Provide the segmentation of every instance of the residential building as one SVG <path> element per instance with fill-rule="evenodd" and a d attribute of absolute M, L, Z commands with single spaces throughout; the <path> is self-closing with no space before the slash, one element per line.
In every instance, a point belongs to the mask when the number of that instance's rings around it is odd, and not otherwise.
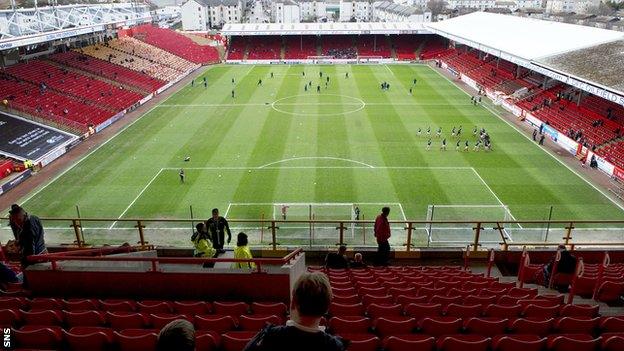
<path fill-rule="evenodd" d="M 373 21 L 384 22 L 431 22 L 432 15 L 430 11 L 423 11 L 412 6 L 408 6 L 402 5 L 388 1 L 381 1 L 379 2 L 375 2 L 373 8 Z"/>
<path fill-rule="evenodd" d="M 227 23 L 241 23 L 245 8 L 242 0 L 189 0 L 181 6 L 182 26 L 184 30 L 207 31 L 211 28 L 220 28 Z"/>
<path fill-rule="evenodd" d="M 300 23 L 301 21 L 300 8 L 298 3 L 292 0 L 276 0 L 271 3 L 271 22 L 276 23 Z"/>
<path fill-rule="evenodd" d="M 373 17 L 373 0 L 340 0 L 340 16 L 339 20 L 342 22 L 371 22 Z"/>

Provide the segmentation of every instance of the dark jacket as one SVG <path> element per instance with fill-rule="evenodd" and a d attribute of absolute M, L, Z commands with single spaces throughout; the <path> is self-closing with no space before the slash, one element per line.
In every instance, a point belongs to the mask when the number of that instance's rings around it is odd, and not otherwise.
<path fill-rule="evenodd" d="M 27 215 L 25 220 L 21 229 L 17 228 L 18 240 L 22 257 L 22 262 L 25 263 L 27 256 L 32 255 L 40 254 L 46 251 L 46 248 L 44 240 L 44 229 L 39 218 L 33 215 Z"/>
<path fill-rule="evenodd" d="M 348 261 L 345 256 L 339 254 L 334 252 L 331 252 L 326 255 L 325 264 L 327 268 L 339 269 L 343 269 L 348 268 Z"/>
<path fill-rule="evenodd" d="M 342 339 L 331 335 L 322 331 L 319 331 L 314 333 L 301 330 L 293 326 L 278 326 L 268 325 L 255 336 L 247 345 L 243 351 L 291 351 L 295 350 L 300 351 L 342 351 L 346 348 Z"/>
<path fill-rule="evenodd" d="M 223 217 L 219 216 L 216 220 L 211 218 L 206 221 L 206 225 L 212 239 L 213 246 L 218 249 L 223 248 L 225 239 L 225 233 L 227 233 L 227 241 L 230 242 L 231 240 L 231 232 L 227 220 Z"/>

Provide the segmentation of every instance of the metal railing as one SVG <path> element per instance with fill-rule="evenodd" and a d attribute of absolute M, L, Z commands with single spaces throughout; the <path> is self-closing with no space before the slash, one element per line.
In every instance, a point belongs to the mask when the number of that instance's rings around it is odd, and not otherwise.
<path fill-rule="evenodd" d="M 296 249 L 281 258 L 254 258 L 250 259 L 218 258 L 172 257 L 139 257 L 117 256 L 107 256 L 105 255 L 116 253 L 129 253 L 137 250 L 154 249 L 147 246 L 126 246 L 85 250 L 79 250 L 28 256 L 29 263 L 41 263 L 50 262 L 52 270 L 59 270 L 58 261 L 65 261 L 131 262 L 144 262 L 152 264 L 150 272 L 157 272 L 160 264 L 170 264 L 201 265 L 207 263 L 253 263 L 257 272 L 261 274 L 263 265 L 275 265 L 282 266 L 288 264 L 300 254 L 304 251 L 300 248 Z"/>
<path fill-rule="evenodd" d="M 408 252 L 417 248 L 442 246 L 461 247 L 468 245 L 473 252 L 483 248 L 498 248 L 504 250 L 525 247 L 550 247 L 562 244 L 572 249 L 579 247 L 624 247 L 624 220 L 547 220 L 501 221 L 478 220 L 470 221 L 425 220 L 389 221 L 392 231 L 391 243 L 395 248 L 404 247 Z M 159 239 L 165 239 L 158 245 L 189 246 L 193 225 L 201 221 L 196 219 L 138 218 L 109 218 L 41 217 L 47 237 L 57 235 L 57 242 L 81 247 L 113 241 L 135 243 L 142 246 L 155 243 Z M 243 230 L 250 236 L 250 244 L 268 246 L 274 250 L 281 246 L 329 246 L 345 244 L 355 246 L 376 246 L 373 230 L 374 220 L 293 220 L 271 219 L 228 219 L 235 236 L 237 230 Z M 5 242 L 12 237 L 5 217 L 0 226 L 0 239 Z M 171 243 L 172 238 L 180 239 L 177 243 Z M 186 234 L 178 237 L 179 230 Z M 85 240 L 86 232 L 89 240 Z"/>

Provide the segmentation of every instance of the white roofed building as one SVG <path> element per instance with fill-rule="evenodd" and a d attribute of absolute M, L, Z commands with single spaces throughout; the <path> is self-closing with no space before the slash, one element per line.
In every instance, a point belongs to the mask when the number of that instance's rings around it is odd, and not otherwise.
<path fill-rule="evenodd" d="M 448 5 L 447 7 L 451 9 L 462 8 L 469 8 L 478 9 L 482 10 L 495 7 L 496 0 L 445 0 Z"/>
<path fill-rule="evenodd" d="M 325 1 L 313 0 L 296 0 L 299 6 L 300 14 L 301 21 L 306 22 L 316 22 L 323 19 L 327 19 L 327 5 Z"/>
<path fill-rule="evenodd" d="M 381 1 L 379 2 L 375 2 L 373 6 L 373 17 L 374 21 L 383 22 L 431 22 L 431 18 L 432 16 L 430 11 L 423 11 L 412 6 L 408 6 L 402 5 L 388 1 Z"/>
<path fill-rule="evenodd" d="M 292 0 L 276 0 L 271 3 L 271 22 L 276 23 L 301 23 L 301 15 L 299 3 Z"/>
<path fill-rule="evenodd" d="M 244 6 L 242 0 L 187 0 L 181 7 L 182 26 L 184 30 L 206 31 L 211 28 L 220 28 L 227 23 L 241 23 L 243 18 Z"/>
<path fill-rule="evenodd" d="M 572 12 L 579 14 L 584 14 L 588 12 L 591 8 L 597 8 L 600 4 L 602 0 L 546 0 L 546 12 L 549 13 Z"/>
<path fill-rule="evenodd" d="M 373 22 L 373 0 L 340 0 L 340 22 Z"/>

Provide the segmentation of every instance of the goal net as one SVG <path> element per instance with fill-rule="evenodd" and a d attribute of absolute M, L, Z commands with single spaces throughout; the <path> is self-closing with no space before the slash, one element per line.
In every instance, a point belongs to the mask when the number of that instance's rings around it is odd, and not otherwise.
<path fill-rule="evenodd" d="M 477 221 L 488 221 L 482 225 L 480 240 L 482 242 L 496 243 L 501 242 L 501 231 L 496 228 L 496 222 L 501 222 L 502 234 L 508 240 L 512 240 L 512 232 L 516 229 L 522 229 L 518 224 L 502 223 L 508 221 L 515 221 L 515 219 L 506 205 L 429 205 L 427 209 L 426 221 L 451 221 L 456 223 L 426 223 L 424 228 L 427 233 L 429 242 L 470 243 L 474 238 L 474 227 Z"/>

